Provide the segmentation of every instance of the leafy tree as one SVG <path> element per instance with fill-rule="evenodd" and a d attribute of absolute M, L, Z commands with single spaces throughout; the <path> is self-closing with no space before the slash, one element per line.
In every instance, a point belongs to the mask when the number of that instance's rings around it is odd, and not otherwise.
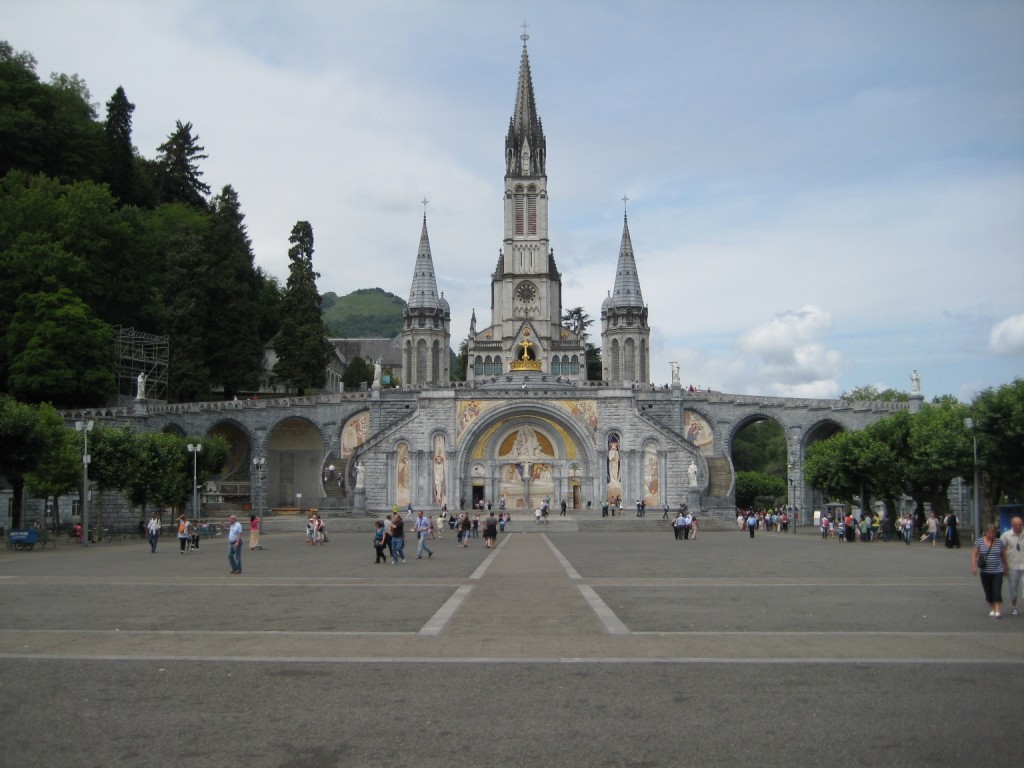
<path fill-rule="evenodd" d="M 59 498 L 81 490 L 82 480 L 82 441 L 76 431 L 64 428 L 61 440 L 56 443 L 51 450 L 37 462 L 33 470 L 25 474 L 26 488 L 31 495 L 48 501 L 52 500 L 53 516 L 53 527 L 55 531 L 60 518 Z M 54 416 L 60 421 L 59 415 L 53 412 Z M 60 426 L 65 427 L 61 420 Z"/>
<path fill-rule="evenodd" d="M 787 477 L 787 446 L 784 432 L 777 423 L 767 419 L 749 425 L 740 431 L 732 440 L 732 459 L 737 472 L 750 471 L 761 472 L 782 478 Z"/>
<path fill-rule="evenodd" d="M 344 384 L 346 391 L 357 390 L 364 384 L 368 386 L 372 383 L 374 372 L 373 367 L 366 362 L 362 357 L 356 355 L 348 364 L 342 377 L 342 383 Z"/>
<path fill-rule="evenodd" d="M 603 370 L 601 349 L 588 341 L 585 346 L 586 375 L 588 380 L 593 381 L 601 381 L 603 378 Z"/>
<path fill-rule="evenodd" d="M 60 181 L 98 180 L 102 153 L 102 129 L 94 120 L 95 113 L 86 84 L 76 75 L 52 75 L 50 84 L 41 83 L 35 71 L 36 61 L 30 53 L 15 51 L 7 41 L 0 41 L 0 177 L 14 169 L 33 174 L 41 173 Z"/>
<path fill-rule="evenodd" d="M 948 488 L 954 477 L 971 477 L 973 461 L 973 450 L 970 437 L 963 422 L 969 413 L 966 407 L 959 404 L 945 402 L 924 406 L 919 413 L 913 414 L 910 423 L 911 427 L 907 445 L 908 453 L 906 457 L 908 492 L 918 503 L 918 516 L 923 518 L 923 502 L 930 502 L 932 509 L 942 518 L 949 510 Z"/>
<path fill-rule="evenodd" d="M 162 288 L 166 303 L 162 328 L 169 338 L 168 398 L 179 401 L 193 401 L 205 396 L 209 390 L 210 374 L 206 358 L 207 336 L 218 332 L 216 326 L 210 327 L 208 305 L 209 261 L 205 246 L 208 239 L 210 223 L 209 217 L 201 212 L 182 204 L 161 205 L 150 217 L 148 234 L 162 262 L 163 283 Z"/>
<path fill-rule="evenodd" d="M 106 106 L 107 110 L 104 128 L 106 143 L 106 161 L 104 169 L 103 179 L 109 186 L 112 193 L 118 200 L 121 205 L 134 204 L 136 200 L 135 191 L 135 159 L 131 136 L 132 128 L 132 115 L 136 106 L 129 102 L 122 86 L 118 87 Z"/>
<path fill-rule="evenodd" d="M 585 311 L 583 307 L 579 306 L 563 311 L 562 324 L 568 328 L 579 337 L 581 341 L 585 343 L 589 337 L 589 328 L 594 322 Z"/>
<path fill-rule="evenodd" d="M 200 161 L 208 157 L 204 152 L 204 148 L 198 144 L 199 137 L 192 135 L 192 124 L 178 120 L 174 131 L 163 144 L 158 147 L 159 155 L 157 162 L 157 189 L 158 201 L 162 203 L 181 203 L 205 210 L 207 205 L 205 196 L 209 194 L 211 188 L 200 180 L 203 174 L 198 165 Z"/>
<path fill-rule="evenodd" d="M 115 390 L 114 331 L 109 325 L 94 317 L 88 307 L 68 289 L 62 288 L 55 292 L 23 294 L 16 301 L 17 310 L 8 329 L 9 373 L 9 390 L 18 398 L 32 402 L 48 401 L 64 408 L 103 405 Z"/>
<path fill-rule="evenodd" d="M 265 272 L 261 267 L 256 267 L 256 274 L 257 287 L 256 298 L 257 334 L 263 346 L 273 338 L 280 326 L 281 318 L 282 290 L 277 278 Z"/>
<path fill-rule="evenodd" d="M 909 393 L 890 388 L 884 390 L 880 390 L 876 387 L 872 385 L 863 385 L 846 392 L 839 395 L 841 400 L 867 401 L 908 402 L 910 397 Z"/>
<path fill-rule="evenodd" d="M 466 381 L 469 363 L 469 338 L 468 336 L 459 344 L 459 350 L 454 359 L 454 363 L 451 367 L 451 375 L 450 377 L 452 381 Z"/>
<path fill-rule="evenodd" d="M 280 332 L 274 340 L 278 359 L 273 371 L 278 379 L 287 382 L 301 395 L 308 389 L 324 387 L 326 380 L 326 368 L 333 350 L 328 342 L 320 308 L 320 298 L 316 286 L 316 280 L 320 275 L 313 270 L 313 231 L 309 222 L 300 221 L 294 226 L 289 241 L 293 244 L 289 251 L 289 273 L 282 299 L 282 320 Z"/>
<path fill-rule="evenodd" d="M 232 186 L 225 186 L 220 195 L 213 200 L 209 244 L 210 267 L 208 284 L 213 292 L 206 301 L 210 316 L 204 325 L 213 332 L 208 333 L 205 355 L 209 369 L 211 386 L 222 386 L 225 399 L 230 399 L 240 391 L 255 389 L 259 383 L 263 353 L 263 344 L 259 334 L 258 299 L 262 288 L 259 275 L 254 268 L 254 258 L 237 195 Z"/>
<path fill-rule="evenodd" d="M 19 528 L 23 523 L 23 498 L 27 476 L 38 468 L 62 442 L 65 428 L 61 418 L 49 404 L 33 405 L 22 403 L 7 395 L 0 395 L 0 474 L 4 475 L 13 488 L 13 502 L 12 525 Z"/>
<path fill-rule="evenodd" d="M 759 510 L 774 507 L 787 497 L 786 480 L 762 472 L 752 471 L 745 471 L 736 473 L 736 505 L 742 508 Z"/>
<path fill-rule="evenodd" d="M 866 431 L 841 432 L 826 440 L 817 442 L 809 447 L 804 465 L 805 478 L 809 484 L 825 493 L 828 497 L 851 503 L 859 497 L 863 508 L 867 508 L 872 498 L 883 496 L 885 489 L 879 484 L 887 479 L 893 463 L 893 455 L 887 446 Z"/>
<path fill-rule="evenodd" d="M 1011 383 L 995 389 L 990 388 L 977 395 L 971 410 L 978 442 L 979 462 L 989 480 L 986 496 L 994 503 L 1020 503 L 1024 498 L 1024 379 L 1018 378 Z"/>
<path fill-rule="evenodd" d="M 96 487 L 101 493 L 96 496 L 97 502 L 92 508 L 94 517 L 90 524 L 91 530 L 102 531 L 102 504 L 103 492 L 112 491 L 124 492 L 131 484 L 136 468 L 144 464 L 139 441 L 131 426 L 120 429 L 98 424 L 89 436 L 89 449 L 91 460 L 89 467 L 90 484 Z M 96 535 L 98 541 L 102 535 Z"/>

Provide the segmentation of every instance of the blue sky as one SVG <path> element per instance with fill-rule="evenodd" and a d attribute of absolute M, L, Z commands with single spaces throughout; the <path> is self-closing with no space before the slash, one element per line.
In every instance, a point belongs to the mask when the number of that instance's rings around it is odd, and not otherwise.
<path fill-rule="evenodd" d="M 1018 2 L 537 2 L 265 2 L 85 3 L 14 0 L 6 3 L 1 37 L 38 57 L 38 73 L 79 73 L 101 106 L 121 84 L 135 107 L 133 141 L 150 158 L 179 119 L 192 122 L 207 152 L 204 180 L 216 190 L 229 182 L 238 190 L 259 266 L 284 279 L 290 228 L 303 218 L 313 224 L 320 292 L 378 286 L 408 296 L 425 198 L 437 279 L 451 305 L 453 347 L 467 334 L 471 310 L 489 318 L 489 280 L 502 239 L 503 142 L 512 109 L 525 16 L 537 103 L 547 136 L 551 240 L 563 279 L 563 305 L 584 307 L 595 319 L 613 280 L 622 228 L 623 196 L 628 194 L 630 230 L 652 329 L 652 379 L 669 380 L 669 361 L 679 361 L 684 382 L 736 393 L 829 397 L 864 384 L 910 390 L 909 371 L 920 370 L 924 395 L 954 394 L 962 399 L 1024 375 L 1024 5 Z"/>

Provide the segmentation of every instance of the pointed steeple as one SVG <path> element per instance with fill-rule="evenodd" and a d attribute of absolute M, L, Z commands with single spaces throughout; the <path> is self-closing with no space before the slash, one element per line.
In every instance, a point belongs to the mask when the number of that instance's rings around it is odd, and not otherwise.
<path fill-rule="evenodd" d="M 476 322 L 475 308 L 473 308 L 471 317 L 470 326 L 470 334 L 476 334 Z"/>
<path fill-rule="evenodd" d="M 546 140 L 543 133 L 542 124 L 537 112 L 526 42 L 528 35 L 524 34 L 520 68 L 514 110 L 510 122 L 506 140 L 506 176 L 542 176 L 546 174 Z"/>
<path fill-rule="evenodd" d="M 410 309 L 419 308 L 437 308 L 441 307 L 434 271 L 427 229 L 426 214 L 424 214 L 422 228 L 408 304 Z"/>
<path fill-rule="evenodd" d="M 640 307 L 644 306 L 636 264 L 628 226 L 628 217 L 624 213 L 624 224 L 613 292 L 611 298 L 611 305 L 615 307 Z"/>

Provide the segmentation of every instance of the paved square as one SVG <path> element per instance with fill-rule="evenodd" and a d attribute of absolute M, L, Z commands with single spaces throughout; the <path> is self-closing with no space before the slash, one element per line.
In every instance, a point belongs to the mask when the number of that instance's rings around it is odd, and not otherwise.
<path fill-rule="evenodd" d="M 983 754 L 987 765 L 1017 764 L 999 736 L 1014 734 L 1024 690 L 1024 619 L 989 620 L 978 580 L 969 573 L 969 552 L 902 544 L 821 542 L 809 529 L 790 535 L 702 531 L 699 540 L 675 542 L 670 533 L 571 533 L 530 531 L 501 535 L 496 550 L 484 549 L 482 538 L 458 549 L 452 536 L 431 543 L 436 555 L 418 561 L 410 540 L 404 565 L 375 565 L 369 533 L 335 533 L 325 547 L 309 547 L 300 534 L 268 533 L 263 551 L 243 551 L 243 575 L 229 575 L 224 540 L 203 541 L 199 551 L 181 556 L 174 540 L 164 539 L 154 555 L 142 541 L 0 555 L 0 696 L 6 761 L 13 765 L 255 765 L 259 766 L 530 765 L 589 766 L 650 765 L 962 765 Z"/>

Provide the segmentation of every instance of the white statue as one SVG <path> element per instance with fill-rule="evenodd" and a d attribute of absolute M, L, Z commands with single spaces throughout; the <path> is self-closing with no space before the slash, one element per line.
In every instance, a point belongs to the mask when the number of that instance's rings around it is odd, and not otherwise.
<path fill-rule="evenodd" d="M 361 461 L 356 463 L 356 476 L 355 487 L 358 489 L 364 489 L 365 467 Z"/>
<path fill-rule="evenodd" d="M 918 372 L 915 368 L 910 375 L 910 378 L 912 382 L 912 394 L 920 394 L 921 390 L 920 385 L 920 377 Z"/>
<path fill-rule="evenodd" d="M 688 468 L 689 479 L 689 483 L 690 487 L 697 487 L 698 483 L 698 469 L 695 463 L 692 460 Z"/>
<path fill-rule="evenodd" d="M 374 376 L 371 389 L 381 389 L 382 362 L 379 357 L 374 363 Z"/>
<path fill-rule="evenodd" d="M 680 372 L 678 362 L 670 362 L 671 370 L 671 383 L 672 387 L 677 388 L 681 387 Z"/>
<path fill-rule="evenodd" d="M 137 393 L 136 400 L 145 400 L 146 398 L 145 390 L 147 378 L 145 373 L 139 373 L 137 380 Z"/>

